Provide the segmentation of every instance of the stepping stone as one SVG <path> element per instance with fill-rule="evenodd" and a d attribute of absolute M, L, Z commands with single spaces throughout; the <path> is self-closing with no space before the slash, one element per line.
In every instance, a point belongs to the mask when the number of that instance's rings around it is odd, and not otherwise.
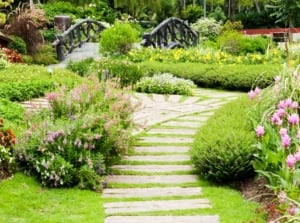
<path fill-rule="evenodd" d="M 111 167 L 116 170 L 126 171 L 130 171 L 148 173 L 166 173 L 174 171 L 192 171 L 193 169 L 194 168 L 190 165 L 115 165 Z"/>
<path fill-rule="evenodd" d="M 187 196 L 200 195 L 201 193 L 201 188 L 199 187 L 185 187 L 187 188 L 179 187 L 168 187 L 164 188 L 158 187 L 154 187 L 156 188 L 136 188 L 114 189 L 104 189 L 103 192 L 102 197 L 105 198 L 129 198 L 138 197 L 142 198 L 155 197 L 161 197 L 180 196 Z"/>
<path fill-rule="evenodd" d="M 168 100 L 168 102 L 175 103 L 179 103 L 180 100 L 182 96 L 178 95 L 169 95 Z"/>
<path fill-rule="evenodd" d="M 152 143 L 191 143 L 195 140 L 191 137 L 162 137 L 148 136 L 146 137 L 141 137 L 139 138 L 139 142 Z"/>
<path fill-rule="evenodd" d="M 219 223 L 219 217 L 215 215 L 213 216 L 111 216 L 106 218 L 104 223 Z"/>
<path fill-rule="evenodd" d="M 211 208 L 210 202 L 206 199 L 187 199 L 183 200 L 168 200 L 148 201 L 144 201 L 122 202 L 118 202 L 106 203 L 104 204 L 105 212 L 106 214 L 125 213 L 150 212 L 148 211 L 164 211 L 177 210 L 192 209 L 207 208 Z"/>
<path fill-rule="evenodd" d="M 182 102 L 182 104 L 192 104 L 198 101 L 199 99 L 199 97 L 188 97 L 187 99 Z"/>
<path fill-rule="evenodd" d="M 138 146 L 140 147 L 135 147 L 134 149 L 136 153 L 185 153 L 189 152 L 190 148 L 187 146 Z"/>
<path fill-rule="evenodd" d="M 134 184 L 141 184 L 139 185 L 148 184 L 175 184 L 190 183 L 194 183 L 198 182 L 198 178 L 197 175 L 164 175 L 146 176 L 126 175 L 116 175 L 112 176 L 106 176 L 106 181 L 109 183 L 113 183 Z"/>
<path fill-rule="evenodd" d="M 130 161 L 147 162 L 183 162 L 190 161 L 190 157 L 189 155 L 179 154 L 177 155 L 138 155 L 128 156 L 124 157 L 124 160 Z"/>
<path fill-rule="evenodd" d="M 167 101 L 165 99 L 165 95 L 161 94 L 152 94 L 152 98 L 154 102 L 158 102 L 159 103 Z"/>
<path fill-rule="evenodd" d="M 210 117 L 208 116 L 204 116 L 194 115 L 192 116 L 185 116 L 177 118 L 176 120 L 185 121 L 190 121 L 199 122 L 203 122 L 208 121 L 206 120 Z"/>
<path fill-rule="evenodd" d="M 198 131 L 194 129 L 165 129 L 153 128 L 146 132 L 149 134 L 169 134 L 186 135 L 193 135 Z"/>
<path fill-rule="evenodd" d="M 196 128 L 200 127 L 203 123 L 197 122 L 185 122 L 173 121 L 169 121 L 161 124 L 163 126 L 174 126 L 181 127 Z"/>

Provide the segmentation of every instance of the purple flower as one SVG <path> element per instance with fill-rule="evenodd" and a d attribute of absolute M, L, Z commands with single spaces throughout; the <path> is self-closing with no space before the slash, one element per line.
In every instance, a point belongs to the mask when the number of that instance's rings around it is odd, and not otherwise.
<path fill-rule="evenodd" d="M 299 122 L 299 116 L 296 112 L 295 114 L 289 115 L 287 119 L 290 124 L 293 125 L 297 125 Z"/>
<path fill-rule="evenodd" d="M 287 135 L 282 136 L 281 139 L 281 143 L 283 147 L 288 148 L 290 146 L 291 142 L 291 137 L 290 139 L 289 135 L 285 134 Z"/>
<path fill-rule="evenodd" d="M 281 119 L 278 115 L 278 114 L 275 113 L 272 117 L 271 120 L 272 124 L 277 124 L 275 125 L 281 126 L 283 121 Z"/>
<path fill-rule="evenodd" d="M 256 134 L 258 137 L 262 137 L 264 135 L 265 131 L 263 126 L 260 125 L 256 127 L 258 128 L 255 129 Z"/>
<path fill-rule="evenodd" d="M 293 168 L 296 162 L 296 158 L 292 155 L 291 154 L 287 156 L 286 161 L 287 164 L 289 168 Z"/>
<path fill-rule="evenodd" d="M 280 136 L 283 137 L 283 136 L 288 134 L 288 130 L 285 128 L 281 128 L 279 132 Z"/>
<path fill-rule="evenodd" d="M 254 91 L 256 96 L 258 96 L 258 95 L 261 91 L 261 89 L 257 87 L 256 87 Z"/>

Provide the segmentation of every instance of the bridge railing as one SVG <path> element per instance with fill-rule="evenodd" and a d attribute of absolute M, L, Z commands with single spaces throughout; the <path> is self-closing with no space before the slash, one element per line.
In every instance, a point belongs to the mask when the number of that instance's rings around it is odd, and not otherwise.
<path fill-rule="evenodd" d="M 155 48 L 169 48 L 184 47 L 193 46 L 198 44 L 199 37 L 198 33 L 190 28 L 188 24 L 184 21 L 174 17 L 172 17 L 165 20 L 158 25 L 151 33 L 147 33 L 143 35 L 143 39 L 141 45 L 144 46 L 151 46 Z"/>
<path fill-rule="evenodd" d="M 89 19 L 84 19 L 78 23 L 74 24 L 61 34 L 56 35 L 56 39 L 52 44 L 52 46 L 56 48 L 57 57 L 60 61 L 64 60 L 66 56 L 67 55 L 73 51 L 73 49 L 78 48 L 76 47 L 81 47 L 83 43 L 88 42 L 92 39 L 96 37 L 96 35 L 102 31 L 106 28 L 103 24 L 98 21 L 93 20 Z"/>

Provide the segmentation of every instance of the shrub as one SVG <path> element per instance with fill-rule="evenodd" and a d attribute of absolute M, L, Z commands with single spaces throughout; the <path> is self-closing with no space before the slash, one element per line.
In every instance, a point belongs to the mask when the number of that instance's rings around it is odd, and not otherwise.
<path fill-rule="evenodd" d="M 217 39 L 217 42 L 220 49 L 228 53 L 233 54 L 239 54 L 241 51 L 243 38 L 244 38 L 243 34 L 240 33 L 236 31 L 225 31 L 227 32 L 223 32 Z"/>
<path fill-rule="evenodd" d="M 193 89 L 196 87 L 192 81 L 174 77 L 172 74 L 167 73 L 163 73 L 161 74 L 155 74 L 154 76 L 150 77 L 145 77 L 138 81 L 135 86 L 135 90 L 139 92 L 151 93 L 166 94 L 171 94 L 188 95 L 192 95 L 194 94 Z"/>
<path fill-rule="evenodd" d="M 226 17 L 221 7 L 219 6 L 217 7 L 216 7 L 214 11 L 210 13 L 209 13 L 208 17 L 211 18 L 216 19 L 214 20 L 219 21 L 224 22 L 226 19 Z"/>
<path fill-rule="evenodd" d="M 197 20 L 203 16 L 203 10 L 201 6 L 195 5 L 188 5 L 184 11 L 183 9 L 182 17 L 183 19 L 188 21 L 189 23 L 193 23 L 197 21 Z"/>
<path fill-rule="evenodd" d="M 243 25 L 241 21 L 235 21 L 233 22 L 229 20 L 227 20 L 225 24 L 222 26 L 221 33 L 226 32 L 237 31 L 241 31 L 243 29 Z"/>
<path fill-rule="evenodd" d="M 14 50 L 22 54 L 26 54 L 27 53 L 26 49 L 26 45 L 25 41 L 21 38 L 17 36 L 11 36 L 9 37 L 13 40 L 10 42 L 9 41 L 8 47 L 9 49 Z"/>
<path fill-rule="evenodd" d="M 50 113 L 45 112 L 38 116 L 35 114 L 29 119 L 30 127 L 17 145 L 17 158 L 20 162 L 22 168 L 26 171 L 34 175 L 40 180 L 42 184 L 52 187 L 78 186 L 82 188 L 97 190 L 101 190 L 103 180 L 102 176 L 105 172 L 105 168 L 110 166 L 120 159 L 122 155 L 126 153 L 131 144 L 131 129 L 132 127 L 131 116 L 133 109 L 127 96 L 114 88 L 114 85 L 108 82 L 104 85 L 98 82 L 96 77 L 90 77 L 77 87 L 70 91 L 62 87 L 58 92 L 54 92 L 47 95 L 51 108 Z"/>
<path fill-rule="evenodd" d="M 252 165 L 254 149 L 252 145 L 255 139 L 255 136 L 252 130 L 252 127 L 247 118 L 248 106 L 248 98 L 243 97 L 233 102 L 227 104 L 217 111 L 215 113 L 197 133 L 196 136 L 191 153 L 192 153 L 192 160 L 200 175 L 207 179 L 220 183 L 230 183 L 247 178 L 254 173 Z"/>
<path fill-rule="evenodd" d="M 79 61 L 69 61 L 66 67 L 68 69 L 76 73 L 81 76 L 86 76 L 88 75 L 91 68 L 91 64 L 95 61 L 94 60 L 93 58 L 89 58 Z"/>
<path fill-rule="evenodd" d="M 243 91 L 247 92 L 254 86 L 258 86 L 261 88 L 265 88 L 273 83 L 273 79 L 277 74 L 280 69 L 279 65 L 276 66 L 272 65 L 245 65 L 241 64 L 229 65 L 224 64 L 224 65 L 207 64 L 187 63 L 176 63 L 178 64 L 171 63 L 145 62 L 140 64 L 140 65 L 145 72 L 152 74 L 163 72 L 171 73 L 178 77 L 192 80 L 197 86 L 202 87 L 215 88 L 222 89 Z"/>
<path fill-rule="evenodd" d="M 49 22 L 45 18 L 44 12 L 40 9 L 35 8 L 33 9 L 29 9 L 26 4 L 19 5 L 17 8 L 9 14 L 9 20 L 8 25 L 5 26 L 5 33 L 9 35 L 19 36 L 21 38 L 26 42 L 27 52 L 28 54 L 32 55 L 36 53 L 38 49 L 39 45 L 43 43 L 43 37 L 39 30 L 45 26 Z"/>
<path fill-rule="evenodd" d="M 199 35 L 201 39 L 206 39 L 206 38 L 210 40 L 215 40 L 216 38 L 219 34 L 221 30 L 221 24 L 220 22 L 216 22 L 216 20 L 212 18 L 201 18 L 203 19 L 198 19 L 195 23 L 191 24 L 191 27 L 195 30 L 199 32 Z"/>
<path fill-rule="evenodd" d="M 130 24 L 126 23 L 117 23 L 115 24 L 109 28 L 104 30 L 101 34 L 100 43 L 100 49 L 101 53 L 108 54 L 125 54 L 131 50 L 133 46 L 133 45 L 138 39 L 138 33 Z"/>
<path fill-rule="evenodd" d="M 127 61 L 103 59 L 102 59 L 97 62 L 95 62 L 95 65 L 94 69 L 97 70 L 97 73 L 100 80 L 104 80 L 112 78 L 118 78 L 122 87 L 124 86 L 128 86 L 133 85 L 142 77 L 144 73 L 140 66 L 131 62 Z"/>
<path fill-rule="evenodd" d="M 51 43 L 56 40 L 56 33 L 54 29 L 55 28 L 49 28 L 42 31 L 42 33 L 43 37 L 46 42 Z"/>
<path fill-rule="evenodd" d="M 2 118 L 0 118 L 0 178 L 5 177 L 10 174 L 12 173 L 13 169 L 14 162 L 13 153 L 13 147 L 16 142 L 16 138 L 12 130 L 4 127 L 4 122 Z"/>
<path fill-rule="evenodd" d="M 22 54 L 19 53 L 13 50 L 6 48 L 2 48 L 2 51 L 5 53 L 7 61 L 9 61 L 11 63 L 23 63 L 23 58 Z M 5 65 L 4 67 L 6 67 Z"/>

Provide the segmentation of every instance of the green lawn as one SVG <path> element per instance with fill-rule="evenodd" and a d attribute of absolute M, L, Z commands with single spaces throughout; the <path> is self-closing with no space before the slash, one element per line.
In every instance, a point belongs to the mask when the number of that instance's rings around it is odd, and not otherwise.
<path fill-rule="evenodd" d="M 102 223 L 104 219 L 103 201 L 100 198 L 100 194 L 95 192 L 76 189 L 49 189 L 43 188 L 32 178 L 19 173 L 17 173 L 11 180 L 5 180 L 0 183 L 0 222 L 11 223 L 15 222 L 20 223 L 63 223 L 75 222 L 94 223 Z"/>

